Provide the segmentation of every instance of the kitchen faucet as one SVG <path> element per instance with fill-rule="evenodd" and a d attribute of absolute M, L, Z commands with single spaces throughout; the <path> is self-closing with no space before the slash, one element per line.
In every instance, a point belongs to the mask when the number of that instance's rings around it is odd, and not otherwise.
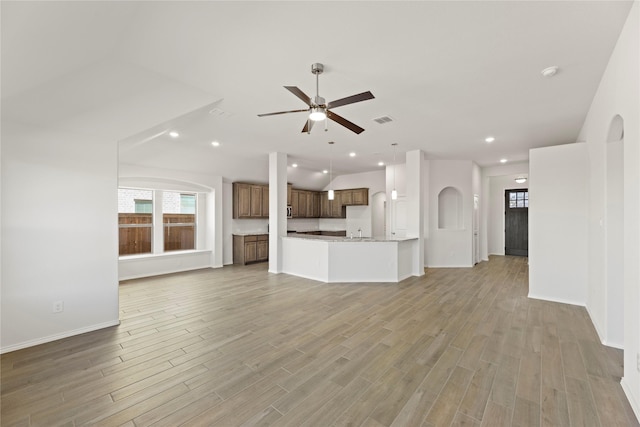
<path fill-rule="evenodd" d="M 357 230 L 359 234 L 359 238 L 362 238 L 362 231 L 360 227 L 358 230 Z"/>

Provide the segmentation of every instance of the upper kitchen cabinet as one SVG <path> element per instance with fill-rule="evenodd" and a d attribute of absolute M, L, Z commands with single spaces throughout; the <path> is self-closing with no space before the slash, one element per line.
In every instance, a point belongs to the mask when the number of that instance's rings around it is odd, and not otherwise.
<path fill-rule="evenodd" d="M 269 210 L 269 199 L 268 186 L 263 185 L 240 183 L 233 183 L 233 219 L 268 218 Z"/>
<path fill-rule="evenodd" d="M 269 185 L 264 185 L 266 186 L 262 186 L 261 205 L 262 217 L 267 218 L 269 217 Z"/>
<path fill-rule="evenodd" d="M 302 218 L 306 218 L 309 216 L 308 213 L 308 208 L 307 201 L 309 193 L 308 191 L 300 190 L 298 192 L 298 208 L 297 217 Z"/>
<path fill-rule="evenodd" d="M 299 215 L 299 190 L 293 189 L 292 188 L 290 200 L 289 206 L 290 205 L 292 209 L 292 217 L 296 219 Z"/>
<path fill-rule="evenodd" d="M 305 190 L 292 189 L 291 194 L 291 200 L 290 204 L 292 208 L 292 218 L 320 218 L 319 194 L 318 192 Z"/>
<path fill-rule="evenodd" d="M 346 207 L 342 204 L 341 199 L 341 191 L 334 191 L 334 200 L 328 200 L 328 192 L 324 191 L 326 192 L 322 192 L 321 207 L 320 218 L 346 218 Z"/>
<path fill-rule="evenodd" d="M 347 206 L 364 206 L 368 205 L 368 188 L 359 188 L 357 189 L 339 190 L 340 195 L 341 199 L 342 205 Z"/>

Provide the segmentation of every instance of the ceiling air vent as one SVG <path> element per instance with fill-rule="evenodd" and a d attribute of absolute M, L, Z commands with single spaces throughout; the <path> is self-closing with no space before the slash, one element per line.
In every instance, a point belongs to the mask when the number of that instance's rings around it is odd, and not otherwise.
<path fill-rule="evenodd" d="M 209 113 L 211 115 L 218 118 L 227 118 L 233 115 L 231 114 L 233 113 L 228 112 L 216 107 L 210 110 Z"/>
<path fill-rule="evenodd" d="M 373 119 L 376 122 L 380 124 L 385 124 L 393 121 L 393 119 L 389 116 L 383 116 Z"/>

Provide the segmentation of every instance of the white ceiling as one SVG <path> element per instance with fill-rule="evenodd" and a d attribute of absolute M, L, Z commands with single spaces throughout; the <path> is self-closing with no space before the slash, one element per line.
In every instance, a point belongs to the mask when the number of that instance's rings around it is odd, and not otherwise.
<path fill-rule="evenodd" d="M 576 1 L 368 2 L 2 2 L 2 119 L 68 129 L 120 141 L 120 162 L 222 175 L 227 180 L 267 181 L 269 152 L 280 151 L 301 165 L 296 174 L 307 173 L 306 184 L 321 189 L 328 180 L 316 171 L 327 167 L 331 156 L 337 174 L 378 170 L 377 161 L 392 162 L 391 143 L 398 142 L 398 162 L 405 151 L 422 149 L 429 158 L 474 160 L 482 166 L 496 165 L 502 157 L 514 162 L 527 160 L 530 148 L 575 142 L 603 72 L 631 6 L 631 1 Z M 315 78 L 309 69 L 316 61 L 325 64 L 325 73 L 320 76 L 320 94 L 328 101 L 370 90 L 376 99 L 337 108 L 335 112 L 366 129 L 360 136 L 330 121 L 326 132 L 317 124 L 310 135 L 301 133 L 306 117 L 303 113 L 258 118 L 258 114 L 306 107 L 282 86 L 297 86 L 311 96 L 315 95 Z M 561 69 L 551 80 L 541 77 L 540 70 L 553 64 Z M 372 120 L 386 114 L 394 120 L 381 126 Z M 178 130 L 180 138 L 169 138 L 167 130 Z M 489 145 L 483 139 L 490 134 L 497 139 Z M 217 148 L 210 147 L 213 139 L 223 144 Z M 291 168 L 290 181 L 298 179 Z M 336 141 L 331 152 L 327 141 Z"/>

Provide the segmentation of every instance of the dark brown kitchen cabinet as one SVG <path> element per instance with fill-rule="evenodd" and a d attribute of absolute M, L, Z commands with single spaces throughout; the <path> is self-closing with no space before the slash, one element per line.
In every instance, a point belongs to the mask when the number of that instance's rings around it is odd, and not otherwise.
<path fill-rule="evenodd" d="M 328 200 L 328 192 L 322 192 L 321 207 L 321 218 L 346 218 L 346 208 L 342 205 L 341 200 L 341 196 L 340 191 L 334 191 L 334 200 Z"/>
<path fill-rule="evenodd" d="M 233 183 L 233 219 L 268 218 L 269 205 L 268 186 L 256 184 L 237 183 Z"/>
<path fill-rule="evenodd" d="M 251 218 L 251 185 L 247 184 L 237 183 L 233 183 L 233 219 L 242 218 Z"/>
<path fill-rule="evenodd" d="M 292 208 L 292 217 L 296 219 L 299 215 L 299 190 L 293 189 L 292 188 L 291 195 L 291 202 L 290 204 Z"/>
<path fill-rule="evenodd" d="M 363 206 L 364 206 L 368 205 L 369 195 L 369 193 L 368 188 L 360 188 L 358 189 L 353 189 L 351 190 L 352 194 L 352 205 Z"/>
<path fill-rule="evenodd" d="M 353 201 L 353 195 L 352 190 L 339 190 L 335 192 L 340 194 L 340 199 L 342 204 L 346 206 L 349 206 L 353 204 L 352 199 Z"/>
<path fill-rule="evenodd" d="M 368 205 L 368 188 L 359 188 L 357 189 L 339 190 L 341 200 L 342 206 L 364 206 Z"/>
<path fill-rule="evenodd" d="M 308 217 L 307 208 L 307 200 L 308 192 L 306 191 L 302 190 L 298 191 L 298 217 L 301 218 L 306 218 Z"/>
<path fill-rule="evenodd" d="M 269 234 L 261 234 L 259 235 L 233 235 L 233 263 L 245 265 L 249 263 L 267 261 L 268 259 L 268 244 Z"/>
<path fill-rule="evenodd" d="M 257 218 L 262 217 L 262 186 L 252 185 L 251 188 L 251 201 L 250 205 L 251 217 L 255 217 Z"/>
<path fill-rule="evenodd" d="M 262 186 L 261 203 L 261 207 L 262 217 L 267 218 L 269 217 L 269 187 L 267 186 Z"/>
<path fill-rule="evenodd" d="M 291 218 L 346 218 L 346 206 L 368 205 L 368 188 L 363 188 L 339 190 L 334 190 L 334 201 L 328 201 L 328 192 L 322 192 L 298 189 L 292 188 L 291 184 L 287 184 L 287 205 L 291 206 Z M 268 218 L 268 200 L 269 196 L 268 187 L 264 187 L 261 194 L 262 206 L 261 217 Z"/>
<path fill-rule="evenodd" d="M 256 257 L 256 261 L 267 261 L 269 253 L 269 234 L 265 235 L 258 235 L 257 238 Z"/>
<path fill-rule="evenodd" d="M 331 212 L 330 214 L 332 218 L 346 218 L 346 207 L 342 204 L 341 191 L 334 191 L 334 200 L 329 202 L 331 208 Z"/>
<path fill-rule="evenodd" d="M 320 218 L 321 216 L 321 205 L 322 193 L 320 192 L 314 192 L 313 195 L 313 217 L 316 218 Z"/>

